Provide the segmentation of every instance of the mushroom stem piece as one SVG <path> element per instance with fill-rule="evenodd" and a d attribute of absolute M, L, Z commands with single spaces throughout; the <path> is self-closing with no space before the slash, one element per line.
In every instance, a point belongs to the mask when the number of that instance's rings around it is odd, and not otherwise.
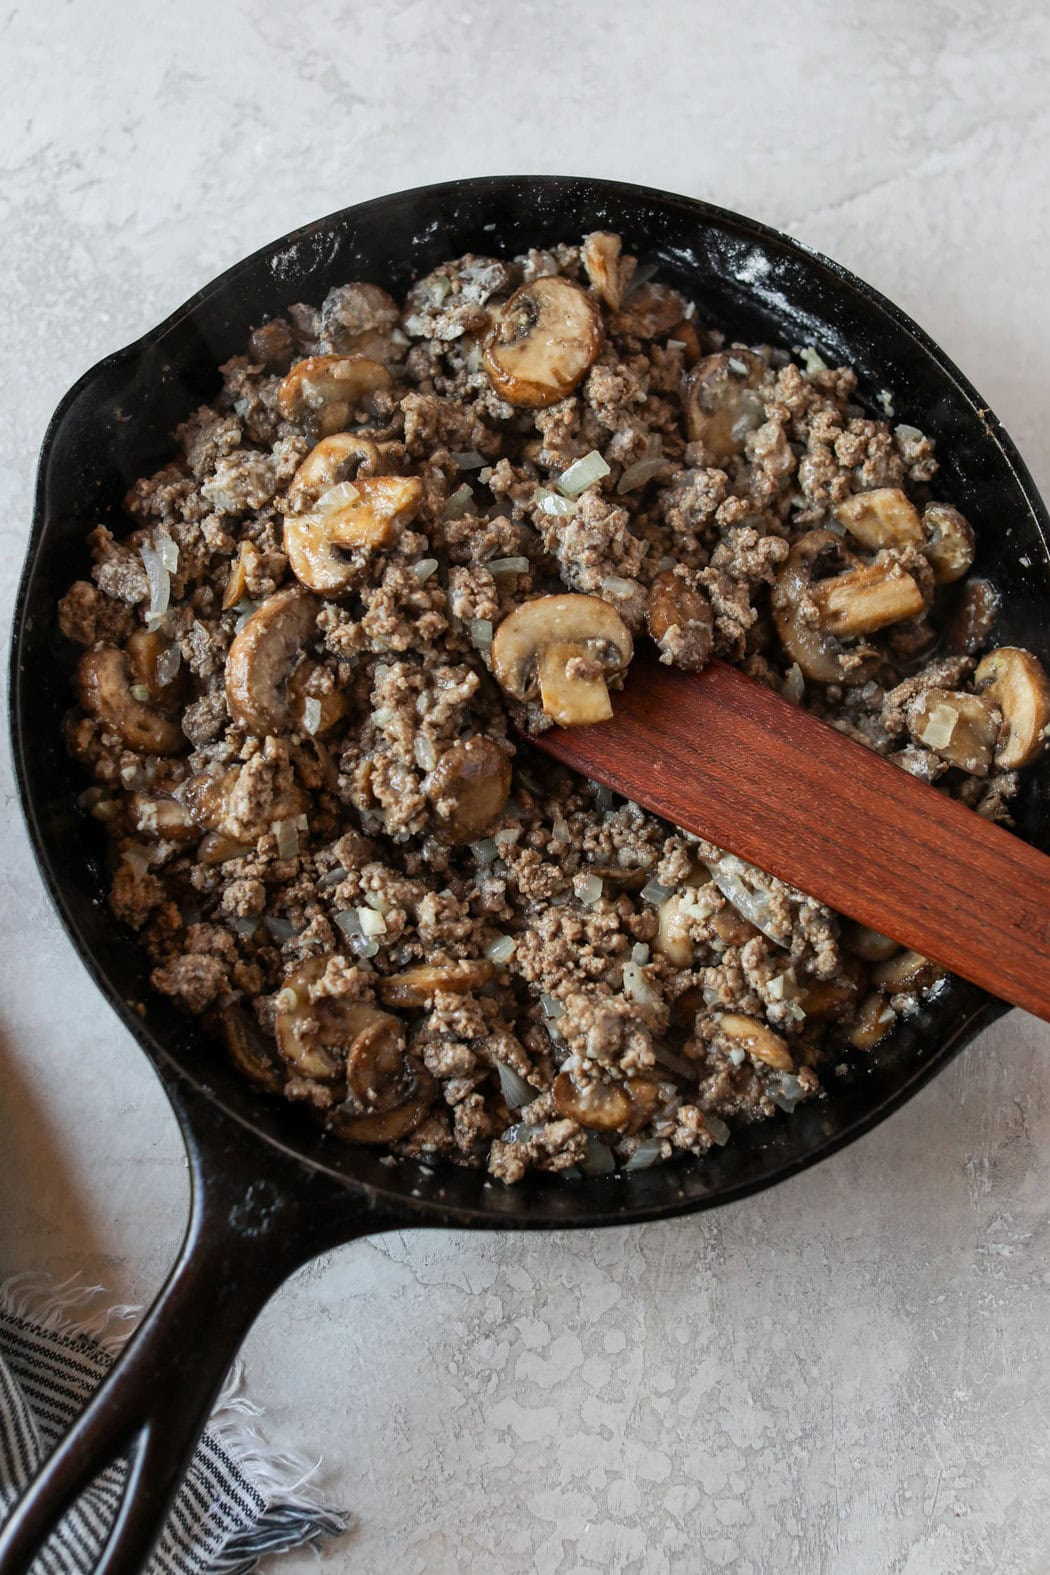
<path fill-rule="evenodd" d="M 874 632 L 893 623 L 919 616 L 924 610 L 924 601 L 918 583 L 897 563 L 875 563 L 857 567 L 843 574 L 811 585 L 810 594 L 819 611 L 821 627 L 832 636 L 856 636 Z"/>

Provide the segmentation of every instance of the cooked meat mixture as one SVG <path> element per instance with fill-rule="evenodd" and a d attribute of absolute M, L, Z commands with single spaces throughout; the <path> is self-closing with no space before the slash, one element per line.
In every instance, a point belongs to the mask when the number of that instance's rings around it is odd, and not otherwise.
<path fill-rule="evenodd" d="M 1050 691 L 1037 661 L 1012 648 L 981 655 L 995 609 L 994 590 L 967 577 L 974 553 L 971 525 L 933 490 L 934 446 L 918 429 L 875 419 L 855 401 L 855 374 L 804 353 L 731 343 L 605 233 L 510 260 L 468 254 L 415 283 L 401 306 L 376 283 L 350 283 L 255 328 L 245 352 L 222 366 L 222 391 L 178 428 L 172 462 L 130 489 L 126 530 L 95 529 L 91 580 L 74 583 L 58 607 L 61 632 L 82 647 L 67 745 L 93 781 L 81 802 L 112 836 L 112 913 L 139 933 L 154 963 L 153 987 L 203 1019 L 249 1079 L 307 1107 L 339 1138 L 480 1168 L 510 1183 L 532 1168 L 571 1175 L 645 1166 L 726 1143 L 733 1129 L 820 1094 L 820 1070 L 871 1049 L 940 977 L 933 964 L 545 759 L 523 736 L 606 717 L 636 642 L 651 638 L 666 663 L 698 669 L 714 652 L 988 817 L 1005 820 L 1019 771 L 1043 745 Z"/>

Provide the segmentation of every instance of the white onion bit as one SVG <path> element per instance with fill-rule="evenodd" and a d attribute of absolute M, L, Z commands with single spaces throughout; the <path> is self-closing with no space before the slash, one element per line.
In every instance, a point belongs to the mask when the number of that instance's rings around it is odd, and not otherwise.
<path fill-rule="evenodd" d="M 503 1097 L 509 1109 L 516 1110 L 529 1103 L 537 1096 L 537 1092 L 510 1066 L 497 1060 L 495 1066 L 498 1074 Z"/>
<path fill-rule="evenodd" d="M 590 452 L 572 464 L 557 480 L 556 485 L 563 495 L 574 498 L 579 496 L 585 489 L 610 474 L 610 467 L 596 449 Z"/>
<path fill-rule="evenodd" d="M 283 819 L 275 821 L 271 824 L 271 831 L 275 838 L 279 857 L 285 859 L 296 857 L 299 852 L 299 842 L 298 829 L 293 819 Z"/>
<path fill-rule="evenodd" d="M 484 954 L 487 959 L 498 965 L 508 962 L 516 950 L 516 941 L 514 937 L 507 935 L 500 935 L 486 946 Z"/>
<path fill-rule="evenodd" d="M 410 572 L 422 583 L 428 579 L 438 570 L 439 564 L 437 558 L 426 558 L 415 561 L 410 567 Z"/>

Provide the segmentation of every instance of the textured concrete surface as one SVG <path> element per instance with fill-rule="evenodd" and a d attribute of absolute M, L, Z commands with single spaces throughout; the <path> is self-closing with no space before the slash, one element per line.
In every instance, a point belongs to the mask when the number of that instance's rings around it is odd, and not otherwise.
<path fill-rule="evenodd" d="M 816 1172 L 716 1216 L 627 1232 L 537 1239 L 407 1234 L 347 1247 L 300 1273 L 271 1302 L 244 1348 L 249 1380 L 277 1437 L 323 1456 L 322 1479 L 358 1516 L 355 1535 L 326 1555 L 328 1568 L 357 1572 L 779 1572 L 924 1575 L 1046 1571 L 1050 1136 L 1050 1029 L 1014 1013 L 985 1035 L 902 1114 Z M 1050 308 L 1047 303 L 1050 19 L 1039 2 L 801 0 L 795 5 L 460 0 L 204 4 L 129 7 L 107 0 L 9 6 L 0 69 L 0 233 L 3 237 L 0 517 L 5 608 L 23 555 L 36 449 L 55 401 L 84 367 L 153 323 L 220 269 L 284 229 L 350 201 L 435 178 L 521 170 L 610 174 L 698 194 L 779 225 L 858 270 L 916 316 L 964 368 L 1007 424 L 1046 491 Z M 0 918 L 0 1267 L 82 1271 L 127 1299 L 155 1292 L 180 1236 L 187 1184 L 175 1127 L 148 1066 L 96 996 L 50 912 L 31 865 L 5 765 Z M 283 1562 L 289 1575 L 316 1567 L 306 1555 Z"/>

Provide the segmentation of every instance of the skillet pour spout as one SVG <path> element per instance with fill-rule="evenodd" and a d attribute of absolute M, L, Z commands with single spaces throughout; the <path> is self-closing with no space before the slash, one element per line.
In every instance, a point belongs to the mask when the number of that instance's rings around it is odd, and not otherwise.
<path fill-rule="evenodd" d="M 442 261 L 469 251 L 517 253 L 597 230 L 618 230 L 628 250 L 695 301 L 704 320 L 749 343 L 814 346 L 828 363 L 855 367 L 862 401 L 930 434 L 943 460 L 938 487 L 977 526 L 978 571 L 1002 593 L 993 642 L 1026 647 L 1050 662 L 1043 615 L 1050 589 L 1050 521 L 1019 455 L 983 400 L 923 331 L 862 281 L 775 231 L 705 203 L 655 190 L 594 179 L 525 176 L 474 179 L 398 193 L 342 210 L 276 241 L 223 274 L 141 340 L 101 362 L 72 388 L 53 417 L 41 453 L 32 533 L 14 621 L 11 666 L 12 740 L 21 800 L 44 882 L 84 965 L 164 1081 L 182 1126 L 193 1178 L 193 1211 L 180 1259 L 138 1333 L 0 1534 L 0 1575 L 21 1575 L 68 1505 L 112 1459 L 128 1459 L 122 1507 L 98 1567 L 109 1575 L 142 1570 L 227 1366 L 259 1309 L 286 1275 L 318 1252 L 368 1233 L 411 1225 L 517 1229 L 578 1228 L 661 1219 L 734 1201 L 821 1161 L 892 1113 L 1004 1007 L 957 979 L 894 1031 L 827 1099 L 734 1135 L 734 1143 L 697 1161 L 570 1184 L 534 1174 L 513 1190 L 490 1183 L 482 1172 L 385 1163 L 374 1151 L 336 1144 L 296 1108 L 268 1099 L 223 1064 L 201 1028 L 149 991 L 147 960 L 107 913 L 104 834 L 75 805 L 82 784 L 62 745 L 60 726 L 70 700 L 71 654 L 56 637 L 55 604 L 73 575 L 87 569 L 87 532 L 101 520 L 116 521 L 130 483 L 169 460 L 174 428 L 218 387 L 217 366 L 243 348 L 251 329 L 296 301 L 320 301 L 333 285 L 363 278 L 397 293 Z M 1050 763 L 1045 757 L 1026 774 L 1016 806 L 1016 831 L 1046 851 L 1050 845 Z"/>

